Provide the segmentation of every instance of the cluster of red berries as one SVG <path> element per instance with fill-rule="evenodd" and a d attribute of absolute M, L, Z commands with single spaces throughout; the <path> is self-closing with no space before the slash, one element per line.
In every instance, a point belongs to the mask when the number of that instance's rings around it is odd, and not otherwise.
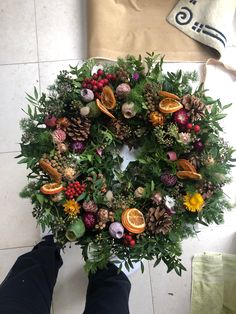
<path fill-rule="evenodd" d="M 115 80 L 116 78 L 116 76 L 110 73 L 108 73 L 106 74 L 102 69 L 98 69 L 97 73 L 94 73 L 92 77 L 93 78 L 85 78 L 83 82 L 82 83 L 82 87 L 88 89 L 92 90 L 95 94 L 95 97 L 99 98 L 100 94 L 104 86 L 108 85 L 110 82 Z"/>
<path fill-rule="evenodd" d="M 187 123 L 186 127 L 188 131 L 189 130 L 193 130 L 195 133 L 199 133 L 201 130 L 201 128 L 198 124 L 194 125 L 191 123 Z"/>
<path fill-rule="evenodd" d="M 85 191 L 86 187 L 85 183 L 81 183 L 77 181 L 70 183 L 65 190 L 65 194 L 67 198 L 68 199 L 72 199 L 79 196 L 80 195 Z"/>
<path fill-rule="evenodd" d="M 132 235 L 128 234 L 124 234 L 123 239 L 124 245 L 127 246 L 131 247 L 131 248 L 135 246 L 136 242 L 133 238 Z"/>

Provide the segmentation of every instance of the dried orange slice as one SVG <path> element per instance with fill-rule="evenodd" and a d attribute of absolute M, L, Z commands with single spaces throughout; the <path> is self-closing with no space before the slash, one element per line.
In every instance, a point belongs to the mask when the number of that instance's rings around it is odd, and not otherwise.
<path fill-rule="evenodd" d="M 111 114 L 107 109 L 101 102 L 99 99 L 96 99 L 96 104 L 101 111 L 105 114 L 113 119 L 115 119 L 114 115 Z"/>
<path fill-rule="evenodd" d="M 176 174 L 179 179 L 194 180 L 201 180 L 202 178 L 201 174 L 195 172 L 189 171 L 178 171 Z"/>
<path fill-rule="evenodd" d="M 123 226 L 129 231 L 136 234 L 142 233 L 145 229 L 145 225 L 146 227 L 144 216 L 141 211 L 135 208 L 128 208 L 122 213 L 122 217 L 121 218 Z"/>
<path fill-rule="evenodd" d="M 173 113 L 183 108 L 183 105 L 181 103 L 174 99 L 170 98 L 165 98 L 161 100 L 159 104 L 159 110 L 163 113 Z"/>
<path fill-rule="evenodd" d="M 171 98 L 177 100 L 181 99 L 176 95 L 172 93 L 165 91 L 160 91 L 159 90 L 158 95 L 165 98 Z"/>
<path fill-rule="evenodd" d="M 44 194 L 48 194 L 50 195 L 59 193 L 63 190 L 63 186 L 59 183 L 46 183 L 48 184 L 44 184 L 40 189 L 40 191 Z"/>
<path fill-rule="evenodd" d="M 116 106 L 116 100 L 114 94 L 114 93 L 111 87 L 107 86 L 105 86 L 102 91 L 101 97 L 101 101 L 104 107 L 106 107 L 106 109 L 111 110 L 115 108 Z"/>
<path fill-rule="evenodd" d="M 186 159 L 181 159 L 177 160 L 177 166 L 178 170 L 183 171 L 190 171 L 195 173 L 197 172 L 194 166 Z"/>

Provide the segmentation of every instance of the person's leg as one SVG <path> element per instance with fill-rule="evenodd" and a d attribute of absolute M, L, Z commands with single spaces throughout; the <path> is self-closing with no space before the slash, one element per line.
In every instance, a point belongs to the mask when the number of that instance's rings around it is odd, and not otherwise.
<path fill-rule="evenodd" d="M 109 264 L 106 269 L 97 271 L 95 274 L 89 274 L 89 282 L 87 292 L 85 309 L 83 314 L 122 314 L 129 314 L 129 308 L 128 304 L 131 285 L 129 280 L 123 272 L 117 274 L 118 268 L 113 264 Z"/>
<path fill-rule="evenodd" d="M 62 260 L 60 256 L 60 251 L 53 240 L 53 236 L 47 236 L 44 240 L 34 247 L 32 251 L 19 257 L 3 282 L 0 286 L 0 313 L 9 314 L 49 314 L 50 310 L 53 290 L 57 277 L 59 269 L 62 264 Z"/>

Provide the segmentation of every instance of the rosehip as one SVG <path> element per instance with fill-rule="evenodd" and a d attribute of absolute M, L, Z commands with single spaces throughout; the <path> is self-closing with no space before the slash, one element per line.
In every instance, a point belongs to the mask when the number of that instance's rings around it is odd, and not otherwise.
<path fill-rule="evenodd" d="M 199 125 L 194 125 L 194 132 L 196 133 L 200 132 L 201 129 Z"/>
<path fill-rule="evenodd" d="M 132 239 L 129 244 L 131 246 L 129 247 L 134 247 L 136 243 L 135 240 Z"/>
<path fill-rule="evenodd" d="M 132 236 L 130 235 L 126 235 L 126 238 L 129 242 L 132 241 Z"/>
<path fill-rule="evenodd" d="M 186 128 L 190 130 L 190 128 L 191 130 L 193 126 L 192 123 L 187 123 Z"/>

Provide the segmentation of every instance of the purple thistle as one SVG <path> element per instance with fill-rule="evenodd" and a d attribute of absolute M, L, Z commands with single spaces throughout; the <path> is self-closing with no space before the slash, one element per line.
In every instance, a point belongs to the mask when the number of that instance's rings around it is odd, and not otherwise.
<path fill-rule="evenodd" d="M 79 154 L 83 152 L 85 149 L 85 143 L 81 141 L 75 141 L 74 143 L 73 141 L 72 148 L 74 152 Z"/>
<path fill-rule="evenodd" d="M 138 72 L 133 73 L 133 76 L 132 77 L 134 81 L 138 81 L 140 76 Z"/>

